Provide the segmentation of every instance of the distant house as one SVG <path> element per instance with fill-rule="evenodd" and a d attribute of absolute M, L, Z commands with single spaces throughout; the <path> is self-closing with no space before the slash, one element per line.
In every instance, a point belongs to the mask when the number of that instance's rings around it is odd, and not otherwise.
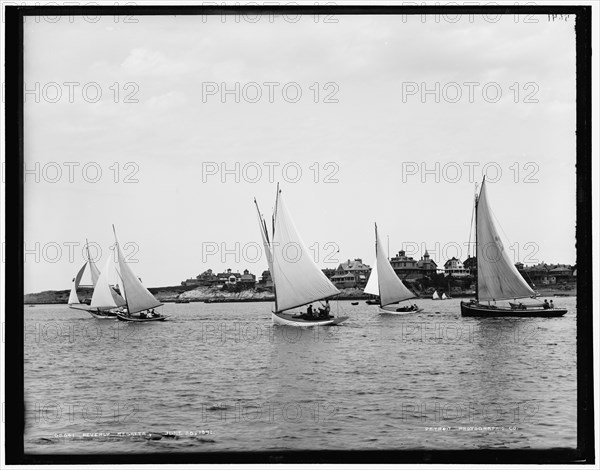
<path fill-rule="evenodd" d="M 239 272 L 233 273 L 230 268 L 225 272 L 217 274 L 217 286 L 231 285 L 235 285 L 241 277 L 241 275 Z"/>
<path fill-rule="evenodd" d="M 420 270 L 425 276 L 434 276 L 437 272 L 437 264 L 430 257 L 426 249 L 424 256 L 417 262 L 417 266 Z"/>
<path fill-rule="evenodd" d="M 400 279 L 406 279 L 413 276 L 410 275 L 418 275 L 415 277 L 421 277 L 421 271 L 417 265 L 418 262 L 411 257 L 406 256 L 405 250 L 400 250 L 396 256 L 390 259 L 390 264 Z"/>
<path fill-rule="evenodd" d="M 371 267 L 363 263 L 361 259 L 358 258 L 353 260 L 348 259 L 346 263 L 341 263 L 336 270 L 335 275 L 331 277 L 331 281 L 335 284 L 340 282 L 344 284 L 344 287 L 353 287 L 366 285 L 367 280 L 371 271 Z"/>
<path fill-rule="evenodd" d="M 252 288 L 255 286 L 256 282 L 256 276 L 248 271 L 246 268 L 239 280 L 239 283 L 248 288 Z"/>
<path fill-rule="evenodd" d="M 266 270 L 262 272 L 260 280 L 258 282 L 259 286 L 265 288 L 271 288 L 273 287 L 273 283 L 270 271 Z"/>
<path fill-rule="evenodd" d="M 180 284 L 187 286 L 210 286 L 216 283 L 218 278 L 213 272 L 212 269 L 208 269 L 208 270 L 200 274 L 194 278 L 187 279 Z"/>
<path fill-rule="evenodd" d="M 444 265 L 444 276 L 462 277 L 466 277 L 470 274 L 469 270 L 465 268 L 463 263 L 458 259 L 454 257 L 446 261 Z"/>
<path fill-rule="evenodd" d="M 340 273 L 331 277 L 331 281 L 336 287 L 341 288 L 347 288 L 356 287 L 357 283 L 356 278 L 354 274 L 346 273 Z"/>
<path fill-rule="evenodd" d="M 532 284 L 544 285 L 563 284 L 575 282 L 575 277 L 573 269 L 571 266 L 562 264 L 554 264 L 538 263 L 538 264 L 526 267 L 521 263 L 514 264 L 519 271 L 528 282 Z"/>

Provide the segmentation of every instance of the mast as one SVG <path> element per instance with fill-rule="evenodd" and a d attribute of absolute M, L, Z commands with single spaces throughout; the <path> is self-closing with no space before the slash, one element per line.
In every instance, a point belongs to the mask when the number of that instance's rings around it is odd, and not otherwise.
<path fill-rule="evenodd" d="M 275 223 L 277 214 L 278 202 L 280 191 L 279 186 L 279 182 L 277 183 L 276 196 L 275 207 L 273 212 L 272 221 L 272 240 L 274 240 L 275 234 Z M 275 307 L 275 311 L 278 312 L 279 310 L 278 305 L 276 285 L 274 274 L 275 269 L 272 269 L 271 275 L 273 286 L 274 299 Z M 275 251 L 273 248 L 272 255 L 272 259 L 274 260 Z"/>
<path fill-rule="evenodd" d="M 478 209 L 479 197 L 483 188 L 485 181 L 485 175 L 484 175 L 479 195 L 476 195 L 475 202 L 475 255 L 476 259 L 477 275 L 475 281 L 475 286 L 476 286 L 475 290 L 476 296 L 475 298 L 477 303 L 479 303 L 479 286 L 478 279 L 480 270 L 479 267 L 478 245 L 477 237 L 478 235 Z"/>
<path fill-rule="evenodd" d="M 377 242 L 378 238 L 378 234 L 377 225 L 375 221 L 374 225 L 375 233 L 375 243 L 376 261 L 378 258 L 378 244 Z M 378 284 L 379 298 L 379 306 L 382 307 L 381 298 L 380 280 L 378 274 L 378 278 L 377 280 Z M 373 268 L 377 269 L 377 265 Z"/>
<path fill-rule="evenodd" d="M 92 259 L 91 258 L 89 250 L 89 243 L 87 237 L 86 239 L 86 247 L 88 262 Z"/>
<path fill-rule="evenodd" d="M 122 295 L 125 301 L 128 315 L 130 313 L 130 309 L 128 301 L 128 296 L 125 292 L 125 288 L 123 280 L 119 272 L 119 276 L 121 280 L 121 286 L 123 290 Z M 119 249 L 117 237 L 115 227 L 113 223 L 112 226 L 115 239 L 115 248 L 117 251 L 117 256 L 119 259 Z"/>

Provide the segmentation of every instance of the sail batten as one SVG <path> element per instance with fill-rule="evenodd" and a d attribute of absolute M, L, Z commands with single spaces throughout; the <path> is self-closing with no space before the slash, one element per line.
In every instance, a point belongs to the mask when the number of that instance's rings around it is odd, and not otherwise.
<path fill-rule="evenodd" d="M 482 301 L 519 299 L 534 296 L 535 292 L 528 285 L 510 259 L 493 221 L 487 197 L 485 181 L 482 185 L 477 204 L 477 231 L 478 299 Z"/>
<path fill-rule="evenodd" d="M 378 287 L 380 299 L 380 303 L 382 307 L 394 303 L 416 297 L 403 283 L 398 277 L 396 273 L 393 269 L 387 257 L 387 255 L 382 245 L 376 227 L 376 247 L 377 265 Z"/>
<path fill-rule="evenodd" d="M 303 305 L 335 296 L 340 292 L 323 273 L 313 260 L 298 232 L 279 191 L 277 197 L 273 221 L 273 234 L 270 245 L 271 261 L 270 265 L 276 300 L 275 311 L 280 312 Z M 264 241 L 268 234 L 261 229 Z M 260 227 L 265 227 L 264 222 Z"/>

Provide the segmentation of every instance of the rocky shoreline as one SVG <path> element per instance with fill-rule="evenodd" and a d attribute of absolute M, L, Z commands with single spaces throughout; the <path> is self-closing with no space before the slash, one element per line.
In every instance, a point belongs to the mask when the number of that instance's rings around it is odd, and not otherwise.
<path fill-rule="evenodd" d="M 274 296 L 271 291 L 260 288 L 249 289 L 238 291 L 229 291 L 214 287 L 170 286 L 148 289 L 160 301 L 166 303 L 172 303 L 204 302 L 211 303 L 238 302 L 274 302 Z M 61 290 L 59 291 L 46 291 L 38 293 L 26 294 L 24 298 L 24 304 L 67 304 L 70 290 Z M 577 296 L 576 286 L 568 290 L 560 289 L 556 287 L 541 287 L 537 289 L 540 297 L 549 296 Z M 353 288 L 342 289 L 338 300 L 364 300 L 370 297 L 361 289 Z M 91 299 L 92 293 L 92 288 L 80 288 L 80 299 Z M 464 298 L 475 297 L 472 293 L 451 294 L 453 298 Z M 429 298 L 429 296 L 423 296 L 420 298 Z"/>

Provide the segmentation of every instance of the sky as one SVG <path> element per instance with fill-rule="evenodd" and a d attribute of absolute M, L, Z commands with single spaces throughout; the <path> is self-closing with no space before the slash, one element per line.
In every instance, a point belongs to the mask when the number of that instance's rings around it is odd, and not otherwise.
<path fill-rule="evenodd" d="M 112 223 L 134 270 L 147 286 L 175 285 L 208 269 L 263 272 L 267 261 L 256 251 L 261 242 L 253 197 L 269 219 L 278 181 L 296 225 L 320 268 L 334 268 L 347 259 L 361 258 L 370 265 L 374 258 L 374 221 L 393 254 L 402 249 L 418 260 L 426 249 L 439 266 L 452 256 L 466 259 L 474 194 L 486 168 L 489 201 L 515 261 L 575 264 L 576 67 L 574 18 L 551 21 L 547 16 L 463 17 L 459 18 L 382 16 L 290 17 L 181 16 L 76 18 L 27 18 L 24 29 L 25 99 L 25 292 L 67 288 L 83 262 L 85 238 L 91 242 L 93 255 L 101 268 L 113 242 Z"/>

